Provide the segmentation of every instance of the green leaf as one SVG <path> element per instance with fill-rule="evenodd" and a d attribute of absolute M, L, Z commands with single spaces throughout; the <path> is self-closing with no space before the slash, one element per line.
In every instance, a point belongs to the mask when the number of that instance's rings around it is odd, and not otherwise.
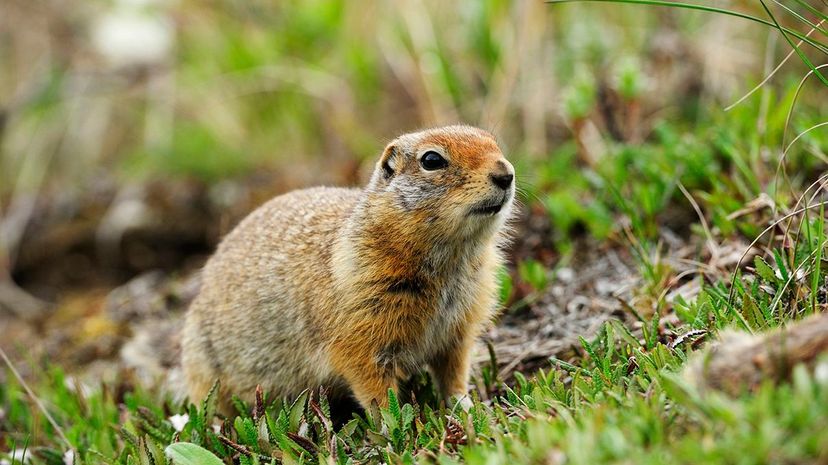
<path fill-rule="evenodd" d="M 786 263 L 779 250 L 774 248 L 773 252 L 774 258 L 778 267 L 781 277 L 782 281 L 787 282 L 790 277 Z"/>
<path fill-rule="evenodd" d="M 414 408 L 409 404 L 405 404 L 401 411 L 402 423 L 401 427 L 405 430 L 409 429 L 414 419 L 415 415 Z"/>
<path fill-rule="evenodd" d="M 498 273 L 498 280 L 500 284 L 500 293 L 499 298 L 501 306 L 506 304 L 511 296 L 513 288 L 513 282 L 511 277 L 506 267 L 501 267 Z"/>
<path fill-rule="evenodd" d="M 381 416 L 387 426 L 389 431 L 394 431 L 400 429 L 399 421 L 390 411 L 383 409 L 381 411 Z"/>
<path fill-rule="evenodd" d="M 239 438 L 242 443 L 246 445 L 251 446 L 258 451 L 258 431 L 251 418 L 236 417 L 234 423 L 234 427 L 236 430 Z"/>
<path fill-rule="evenodd" d="M 774 271 L 766 261 L 762 257 L 756 256 L 754 260 L 754 264 L 757 274 L 764 280 L 769 283 L 777 283 L 778 279 Z"/>
<path fill-rule="evenodd" d="M 400 407 L 398 399 L 396 395 L 392 389 L 389 389 L 388 392 L 389 402 L 389 406 L 388 408 L 390 412 L 396 420 L 399 425 L 401 418 Z"/>
<path fill-rule="evenodd" d="M 305 390 L 294 402 L 290 407 L 289 420 L 289 431 L 294 432 L 298 431 L 302 419 L 309 394 L 309 390 Z"/>
<path fill-rule="evenodd" d="M 539 291 L 544 289 L 548 282 L 547 271 L 541 263 L 532 259 L 528 259 L 519 264 L 518 270 L 522 280 L 531 285 L 534 290 Z"/>
<path fill-rule="evenodd" d="M 218 378 L 211 387 L 206 397 L 203 399 L 201 409 L 202 415 L 199 422 L 200 428 L 208 428 L 215 414 L 218 396 L 218 392 L 220 388 L 220 383 Z M 191 399 L 192 402 L 196 402 L 196 399 Z"/>
<path fill-rule="evenodd" d="M 180 442 L 169 445 L 165 450 L 165 454 L 177 465 L 223 465 L 223 462 L 215 455 L 209 451 L 195 444 L 184 442 Z"/>

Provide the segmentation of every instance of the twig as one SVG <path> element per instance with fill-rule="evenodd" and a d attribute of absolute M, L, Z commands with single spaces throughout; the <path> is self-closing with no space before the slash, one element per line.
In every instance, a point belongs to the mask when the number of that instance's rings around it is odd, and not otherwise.
<path fill-rule="evenodd" d="M 800 364 L 813 365 L 821 354 L 828 352 L 828 314 L 818 314 L 769 333 L 757 335 L 731 335 L 696 358 L 685 370 L 685 378 L 695 383 L 734 395 L 740 394 L 743 390 L 758 387 L 764 380 L 782 381 L 790 376 L 794 366 Z"/>

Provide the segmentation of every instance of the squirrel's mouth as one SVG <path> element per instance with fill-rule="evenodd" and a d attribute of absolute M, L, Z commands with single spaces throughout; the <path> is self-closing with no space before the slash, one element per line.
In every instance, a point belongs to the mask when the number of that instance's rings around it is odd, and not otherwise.
<path fill-rule="evenodd" d="M 470 212 L 470 215 L 490 216 L 495 215 L 501 211 L 506 202 L 506 197 L 493 202 L 493 201 L 486 202 L 480 205 L 473 207 Z"/>

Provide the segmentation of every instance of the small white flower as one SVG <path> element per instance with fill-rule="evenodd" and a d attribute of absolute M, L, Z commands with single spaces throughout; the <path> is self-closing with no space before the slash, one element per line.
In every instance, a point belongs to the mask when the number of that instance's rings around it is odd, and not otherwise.
<path fill-rule="evenodd" d="M 174 38 L 174 31 L 172 22 L 167 17 L 135 11 L 115 9 L 99 18 L 94 26 L 92 36 L 94 45 L 98 52 L 116 66 L 142 65 L 155 64 L 164 60 L 172 49 Z"/>
<path fill-rule="evenodd" d="M 177 414 L 168 418 L 168 419 L 174 428 L 177 432 L 181 432 L 189 420 L 189 416 L 186 414 Z"/>
<path fill-rule="evenodd" d="M 75 457 L 74 452 L 71 448 L 69 451 L 68 449 L 64 455 L 63 454 L 63 459 L 64 465 L 74 465 L 74 459 Z"/>
<path fill-rule="evenodd" d="M 11 465 L 15 463 L 21 463 L 26 464 L 30 463 L 31 459 L 31 451 L 24 449 L 15 448 L 6 453 L 4 460 L 0 460 L 0 465 Z"/>

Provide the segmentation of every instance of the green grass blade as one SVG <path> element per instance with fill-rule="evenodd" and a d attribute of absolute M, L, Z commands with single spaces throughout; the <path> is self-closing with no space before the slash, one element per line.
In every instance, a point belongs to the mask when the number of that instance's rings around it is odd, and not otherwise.
<path fill-rule="evenodd" d="M 815 8 L 804 0 L 795 0 L 798 4 L 807 9 L 812 13 L 823 20 L 828 20 L 828 15 Z"/>
<path fill-rule="evenodd" d="M 811 279 L 810 302 L 811 312 L 816 314 L 818 302 L 817 299 L 821 282 L 821 268 L 823 249 L 825 242 L 824 235 L 825 237 L 824 224 L 825 219 L 824 214 L 824 204 L 820 209 L 820 213 L 817 221 L 816 242 L 816 254 L 814 260 L 814 267 L 812 271 Z"/>
<path fill-rule="evenodd" d="M 778 25 L 773 22 L 747 14 L 736 11 L 702 5 L 661 0 L 547 0 L 547 3 L 554 4 L 581 2 L 595 2 L 625 4 L 634 4 L 680 8 L 723 14 L 749 20 L 755 22 L 771 27 L 778 28 L 812 46 L 823 53 L 828 54 L 828 45 L 817 40 L 810 38 L 799 32 Z"/>
<path fill-rule="evenodd" d="M 761 4 L 770 18 L 771 18 L 775 26 L 782 34 L 785 39 L 795 51 L 802 61 L 806 63 L 812 71 L 816 74 L 820 81 L 828 87 L 828 78 L 822 75 L 822 74 L 811 61 L 792 40 L 786 30 L 780 25 L 771 11 L 763 0 L 759 0 Z"/>
<path fill-rule="evenodd" d="M 775 3 L 803 23 L 818 31 L 824 35 L 828 36 L 828 31 L 821 27 L 821 23 L 814 23 L 803 16 L 791 8 L 785 5 L 777 0 L 774 0 L 774 4 Z"/>

